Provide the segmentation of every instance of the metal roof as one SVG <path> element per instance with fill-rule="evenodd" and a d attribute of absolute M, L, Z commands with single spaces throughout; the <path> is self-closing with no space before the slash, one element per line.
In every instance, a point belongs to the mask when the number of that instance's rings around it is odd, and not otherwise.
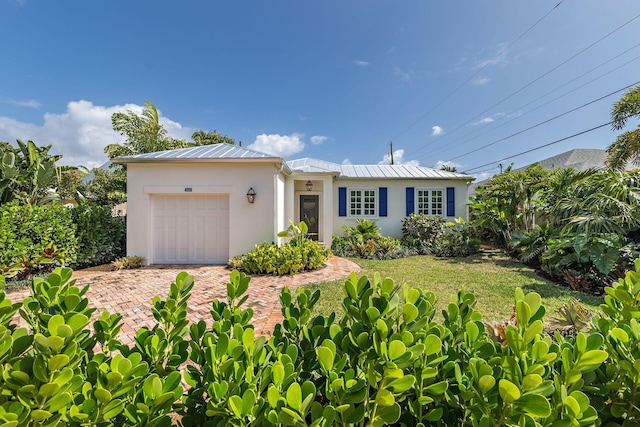
<path fill-rule="evenodd" d="M 424 167 L 403 164 L 391 165 L 344 165 L 312 158 L 303 158 L 285 162 L 282 158 L 225 143 L 177 149 L 122 157 L 114 159 L 113 162 L 118 164 L 171 161 L 198 161 L 241 160 L 250 159 L 283 162 L 285 169 L 289 174 L 291 171 L 305 173 L 331 173 L 338 174 L 340 178 L 347 178 L 364 179 L 368 178 L 403 179 L 455 179 L 472 180 L 472 176 L 464 174 L 451 172 Z"/>
<path fill-rule="evenodd" d="M 303 158 L 286 162 L 294 172 L 334 172 L 339 173 L 339 178 L 348 178 L 363 179 L 367 178 L 404 179 L 459 179 L 470 180 L 474 178 L 469 175 L 440 170 L 419 166 L 415 166 L 403 164 L 385 165 L 343 165 L 310 158 Z"/>
<path fill-rule="evenodd" d="M 279 157 L 228 144 L 223 143 L 192 147 L 127 156 L 114 159 L 113 163 L 130 163 L 151 161 L 176 160 L 210 160 L 233 159 L 264 159 L 283 160 Z"/>
<path fill-rule="evenodd" d="M 337 173 L 341 172 L 341 165 L 331 162 L 310 158 L 304 158 L 288 161 L 287 162 L 291 170 L 301 172 L 333 172 Z"/>

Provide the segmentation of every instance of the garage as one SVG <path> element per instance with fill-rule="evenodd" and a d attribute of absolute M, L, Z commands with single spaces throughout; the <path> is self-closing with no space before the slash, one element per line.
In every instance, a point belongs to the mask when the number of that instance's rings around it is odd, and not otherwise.
<path fill-rule="evenodd" d="M 153 258 L 149 262 L 157 264 L 227 264 L 229 257 L 229 200 L 228 195 L 151 195 L 152 213 L 152 250 Z"/>

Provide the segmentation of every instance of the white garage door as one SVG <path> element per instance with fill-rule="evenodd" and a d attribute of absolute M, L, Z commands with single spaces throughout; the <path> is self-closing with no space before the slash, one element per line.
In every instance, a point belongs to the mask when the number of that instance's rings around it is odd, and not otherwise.
<path fill-rule="evenodd" d="M 153 219 L 153 263 L 166 264 L 227 264 L 229 253 L 229 209 L 228 196 L 214 196 L 161 195 L 152 197 Z"/>

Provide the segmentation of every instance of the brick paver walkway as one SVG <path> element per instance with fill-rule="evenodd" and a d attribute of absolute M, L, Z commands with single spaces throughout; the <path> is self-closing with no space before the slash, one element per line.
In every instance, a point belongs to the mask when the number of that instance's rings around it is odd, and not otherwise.
<path fill-rule="evenodd" d="M 189 302 L 189 319 L 194 322 L 204 319 L 210 326 L 211 319 L 210 314 L 211 304 L 214 299 L 225 300 L 230 271 L 223 266 L 199 265 L 156 265 L 133 270 L 125 270 L 101 273 L 77 279 L 76 284 L 80 286 L 90 285 L 87 295 L 90 301 L 90 305 L 97 308 L 93 316 L 97 316 L 104 310 L 114 313 L 118 312 L 122 314 L 124 323 L 120 335 L 121 341 L 126 344 L 132 344 L 136 329 L 144 326 L 151 327 L 155 322 L 150 310 L 152 297 L 157 295 L 164 299 L 171 284 L 179 272 L 185 271 L 194 276 L 195 283 Z M 275 325 L 282 320 L 278 298 L 283 287 L 296 288 L 307 284 L 347 278 L 352 271 L 360 271 L 360 267 L 351 261 L 333 256 L 328 261 L 326 266 L 318 270 L 284 277 L 264 276 L 252 277 L 249 287 L 249 298 L 244 306 L 254 309 L 254 326 L 257 334 L 269 334 Z M 27 290 L 9 293 L 7 297 L 13 302 L 21 301 L 28 294 Z"/>

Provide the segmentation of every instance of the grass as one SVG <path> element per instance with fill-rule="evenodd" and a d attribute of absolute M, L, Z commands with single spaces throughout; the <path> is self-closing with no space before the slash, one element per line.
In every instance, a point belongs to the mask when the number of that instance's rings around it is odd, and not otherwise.
<path fill-rule="evenodd" d="M 375 272 L 379 272 L 381 276 L 391 278 L 398 284 L 406 283 L 410 286 L 433 292 L 437 296 L 437 314 L 449 303 L 451 298 L 461 289 L 474 292 L 478 301 L 476 308 L 481 312 L 485 321 L 505 321 L 512 315 L 514 300 L 514 291 L 518 286 L 526 292 L 534 291 L 541 295 L 548 316 L 571 297 L 578 299 L 590 310 L 595 311 L 602 302 L 602 298 L 575 291 L 541 278 L 531 269 L 499 251 L 486 250 L 472 256 L 458 259 L 437 258 L 430 256 L 417 256 L 394 260 L 372 260 L 352 259 L 364 268 L 357 276 L 367 275 L 372 278 Z M 333 281 L 306 286 L 309 290 L 321 290 L 321 297 L 316 306 L 316 314 L 327 315 L 333 311 L 340 312 L 343 296 L 342 285 L 344 281 Z"/>

